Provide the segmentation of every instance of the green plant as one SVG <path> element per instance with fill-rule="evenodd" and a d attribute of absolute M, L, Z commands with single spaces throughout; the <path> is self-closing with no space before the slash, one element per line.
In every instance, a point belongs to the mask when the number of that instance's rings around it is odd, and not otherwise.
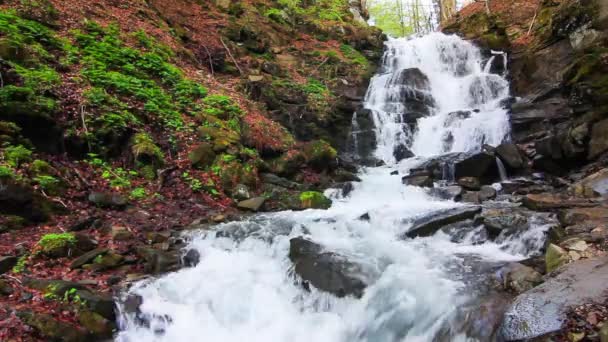
<path fill-rule="evenodd" d="M 139 200 L 147 197 L 147 193 L 146 189 L 142 187 L 138 187 L 138 188 L 133 189 L 130 194 L 130 198 L 137 200 Z"/>
<path fill-rule="evenodd" d="M 24 254 L 18 259 L 15 265 L 12 269 L 12 272 L 17 274 L 22 273 L 24 272 L 27 266 L 27 264 L 29 260 L 29 254 Z"/>
<path fill-rule="evenodd" d="M 8 146 L 3 149 L 4 158 L 8 164 L 13 167 L 19 167 L 22 163 L 31 161 L 32 151 L 21 145 L 16 146 Z"/>
<path fill-rule="evenodd" d="M 347 44 L 343 44 L 339 47 L 344 56 L 350 60 L 354 64 L 356 64 L 366 68 L 369 66 L 369 62 L 365 56 L 351 46 Z"/>
<path fill-rule="evenodd" d="M 49 251 L 66 246 L 73 246 L 76 242 L 76 236 L 72 233 L 49 233 L 51 234 L 46 234 L 42 236 L 42 238 L 38 241 L 37 245 L 41 248 L 43 252 Z"/>
<path fill-rule="evenodd" d="M 17 175 L 14 169 L 8 165 L 6 165 L 0 164 L 0 180 L 3 179 L 16 179 L 17 177 Z"/>
<path fill-rule="evenodd" d="M 136 171 L 128 170 L 121 168 L 114 168 L 108 164 L 103 160 L 96 154 L 90 152 L 88 163 L 93 166 L 99 169 L 102 178 L 108 181 L 110 186 L 119 189 L 123 189 L 131 187 L 131 179 L 139 174 Z"/>
<path fill-rule="evenodd" d="M 216 95 L 210 95 L 203 99 L 203 103 L 204 107 L 203 112 L 208 115 L 215 116 L 223 120 L 233 119 L 237 119 L 242 116 L 243 112 L 239 106 L 228 96 L 224 95 Z"/>
<path fill-rule="evenodd" d="M 39 185 L 42 190 L 47 191 L 55 191 L 60 183 L 60 181 L 56 178 L 52 176 L 48 175 L 38 175 L 33 178 L 34 181 Z"/>
<path fill-rule="evenodd" d="M 190 187 L 193 192 L 198 192 L 202 190 L 203 188 L 203 184 L 199 179 L 195 178 L 188 173 L 189 172 L 185 172 L 182 174 L 182 178 L 188 183 Z"/>

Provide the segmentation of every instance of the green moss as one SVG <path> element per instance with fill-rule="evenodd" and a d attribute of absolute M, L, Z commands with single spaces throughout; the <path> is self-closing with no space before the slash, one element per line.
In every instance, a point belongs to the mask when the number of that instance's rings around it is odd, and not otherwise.
<path fill-rule="evenodd" d="M 314 167 L 319 168 L 326 168 L 335 161 L 337 156 L 337 152 L 330 144 L 323 140 L 317 140 L 307 144 L 304 148 L 304 154 L 307 163 Z"/>
<path fill-rule="evenodd" d="M 138 188 L 133 189 L 130 194 L 130 198 L 135 200 L 139 200 L 143 199 L 147 197 L 147 193 L 146 189 L 142 187 L 138 187 Z"/>
<path fill-rule="evenodd" d="M 70 248 L 75 245 L 76 241 L 75 235 L 72 233 L 50 233 L 52 234 L 47 234 L 42 237 L 37 244 L 41 249 L 44 254 L 54 254 L 56 251 Z"/>
<path fill-rule="evenodd" d="M 31 161 L 32 151 L 21 145 L 16 146 L 9 146 L 5 147 L 2 151 L 3 158 L 7 164 L 13 167 L 19 167 L 23 163 Z"/>
<path fill-rule="evenodd" d="M 203 111 L 205 115 L 218 117 L 222 120 L 239 119 L 243 114 L 243 112 L 237 104 L 233 100 L 233 99 L 226 95 L 214 94 L 215 95 L 210 95 L 203 99 L 204 108 Z"/>
<path fill-rule="evenodd" d="M 30 173 L 34 175 L 47 175 L 51 173 L 52 169 L 52 168 L 48 162 L 42 160 L 36 159 L 31 164 L 29 168 Z"/>
<path fill-rule="evenodd" d="M 303 209 L 326 209 L 330 207 L 332 203 L 332 201 L 326 197 L 326 196 L 319 192 L 313 191 L 308 191 L 300 194 L 300 199 L 301 205 Z"/>
<path fill-rule="evenodd" d="M 15 265 L 12 270 L 12 272 L 16 274 L 23 273 L 25 270 L 27 266 L 27 264 L 29 260 L 29 254 L 25 254 L 18 258 L 16 265 L 15 263 Z"/>
<path fill-rule="evenodd" d="M 132 153 L 135 159 L 145 164 L 150 163 L 160 163 L 164 158 L 164 154 L 159 147 L 155 144 L 153 140 L 146 132 L 141 132 L 134 135 L 131 142 L 132 145 L 131 148 Z"/>
<path fill-rule="evenodd" d="M 351 46 L 346 44 L 342 44 L 340 47 L 340 50 L 346 58 L 348 58 L 351 62 L 352 63 L 365 68 L 366 70 L 369 66 L 369 62 L 367 58 L 358 51 Z"/>

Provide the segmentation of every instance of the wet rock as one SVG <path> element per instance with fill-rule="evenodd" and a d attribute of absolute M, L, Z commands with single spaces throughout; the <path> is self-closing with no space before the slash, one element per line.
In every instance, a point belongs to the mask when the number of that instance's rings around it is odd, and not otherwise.
<path fill-rule="evenodd" d="M 80 328 L 58 320 L 47 314 L 37 313 L 26 311 L 18 311 L 17 315 L 23 322 L 36 330 L 41 336 L 50 341 L 77 342 L 84 342 L 88 341 L 87 332 Z"/>
<path fill-rule="evenodd" d="M 466 333 L 467 337 L 480 341 L 494 341 L 496 332 L 499 328 L 504 314 L 510 303 L 510 298 L 501 293 L 491 293 L 480 298 L 475 298 L 469 303 L 462 306 L 457 309 L 457 318 L 453 323 L 456 331 L 462 331 Z M 445 336 L 445 338 L 435 339 L 438 341 L 454 341 L 453 336 Z"/>
<path fill-rule="evenodd" d="M 352 182 L 346 182 L 348 183 L 344 183 L 339 186 L 340 189 L 342 194 L 342 197 L 346 197 L 354 190 L 354 186 Z"/>
<path fill-rule="evenodd" d="M 352 296 L 359 298 L 362 296 L 367 284 L 356 275 L 360 273 L 359 266 L 347 260 L 342 256 L 329 252 L 324 252 L 322 246 L 306 239 L 299 237 L 290 240 L 290 247 L 289 258 L 295 264 L 294 271 L 303 279 L 305 288 L 309 284 L 320 290 L 331 293 L 339 297 Z"/>
<path fill-rule="evenodd" d="M 189 249 L 183 257 L 182 262 L 183 260 L 183 265 L 186 267 L 193 267 L 197 266 L 200 261 L 200 253 L 195 249 Z"/>
<path fill-rule="evenodd" d="M 518 296 L 505 314 L 500 330 L 502 338 L 507 341 L 516 341 L 530 339 L 560 330 L 566 321 L 568 309 L 590 302 L 603 302 L 605 294 L 605 285 L 608 281 L 608 258 L 603 257 L 597 259 L 580 261 L 569 264 L 560 274 L 553 278 L 549 278 L 546 282 Z"/>
<path fill-rule="evenodd" d="M 392 175 L 399 175 L 399 171 L 397 170 L 393 171 L 389 174 Z"/>
<path fill-rule="evenodd" d="M 156 274 L 164 273 L 175 270 L 179 267 L 180 263 L 180 257 L 177 252 L 169 251 L 164 251 L 152 248 L 144 247 L 140 247 L 136 250 L 138 255 L 144 259 L 145 261 L 144 271 L 147 273 Z"/>
<path fill-rule="evenodd" d="M 256 197 L 248 200 L 243 201 L 239 202 L 237 206 L 239 209 L 252 211 L 255 212 L 260 211 L 263 207 L 266 200 L 264 197 Z"/>
<path fill-rule="evenodd" d="M 481 203 L 480 194 L 480 192 L 476 191 L 465 191 L 461 196 L 461 201 L 467 203 L 477 204 Z"/>
<path fill-rule="evenodd" d="M 266 183 L 267 183 L 283 187 L 289 189 L 296 190 L 294 189 L 298 189 L 302 186 L 300 184 L 289 180 L 271 173 L 262 173 L 261 176 L 262 180 Z"/>
<path fill-rule="evenodd" d="M 496 148 L 496 153 L 498 156 L 509 169 L 514 170 L 522 169 L 525 165 L 524 158 L 515 144 L 509 143 L 503 143 Z"/>
<path fill-rule="evenodd" d="M 63 297 L 67 291 L 72 290 L 70 289 L 84 290 L 87 288 L 82 284 L 75 282 L 60 280 L 35 279 L 33 278 L 24 278 L 22 281 L 24 285 L 30 288 L 35 289 L 41 291 L 49 291 L 53 294 L 59 297 Z"/>
<path fill-rule="evenodd" d="M 397 162 L 398 162 L 405 159 L 410 158 L 414 156 L 414 153 L 409 150 L 405 145 L 401 144 L 400 144 L 395 147 L 395 148 L 393 152 L 393 155 Z"/>
<path fill-rule="evenodd" d="M 489 186 L 485 185 L 487 186 L 482 186 L 479 192 L 479 198 L 482 202 L 496 198 L 497 194 L 497 191 L 491 186 Z"/>
<path fill-rule="evenodd" d="M 118 254 L 111 251 L 110 252 L 99 255 L 93 260 L 91 264 L 85 265 L 81 267 L 86 268 L 84 269 L 95 271 L 99 271 L 116 268 L 124 263 L 125 258 Z"/>
<path fill-rule="evenodd" d="M 75 294 L 84 304 L 89 310 L 103 317 L 108 320 L 113 321 L 116 319 L 115 310 L 115 304 L 112 295 L 93 292 L 88 290 L 77 290 Z"/>
<path fill-rule="evenodd" d="M 477 206 L 471 207 L 460 207 L 436 211 L 429 214 L 421 218 L 414 220 L 410 229 L 404 235 L 404 237 L 412 238 L 417 237 L 423 237 L 433 235 L 436 231 L 449 224 L 471 219 L 481 211 L 481 207 Z"/>
<path fill-rule="evenodd" d="M 0 256 L 0 275 L 9 272 L 10 272 L 17 262 L 17 257 L 13 256 Z"/>
<path fill-rule="evenodd" d="M 603 169 L 581 180 L 570 186 L 569 191 L 576 196 L 590 198 L 601 196 L 602 197 L 606 197 L 608 194 L 608 169 Z"/>
<path fill-rule="evenodd" d="M 447 186 L 445 187 L 433 188 L 430 190 L 430 194 L 435 197 L 442 199 L 459 201 L 464 191 L 461 186 Z"/>
<path fill-rule="evenodd" d="M 495 156 L 486 152 L 481 152 L 465 157 L 465 158 L 454 163 L 454 174 L 457 180 L 464 177 L 474 177 L 479 179 L 482 184 L 489 184 L 499 179 L 499 173 Z"/>
<path fill-rule="evenodd" d="M 406 185 L 416 186 L 421 187 L 433 187 L 433 179 L 428 172 L 423 171 L 421 172 L 416 172 L 406 176 L 402 177 L 402 183 Z"/>
<path fill-rule="evenodd" d="M 361 215 L 358 219 L 362 221 L 370 221 L 371 217 L 370 217 L 369 213 L 364 213 L 366 214 Z"/>
<path fill-rule="evenodd" d="M 549 273 L 553 271 L 563 265 L 567 263 L 569 259 L 568 254 L 564 249 L 554 244 L 549 244 L 549 245 L 545 254 L 546 272 Z"/>
<path fill-rule="evenodd" d="M 499 270 L 500 281 L 503 288 L 506 290 L 519 294 L 529 290 L 542 283 L 542 275 L 533 268 L 517 263 L 509 263 Z"/>
<path fill-rule="evenodd" d="M 533 214 L 533 213 L 520 208 L 488 208 L 483 210 L 477 219 L 478 223 L 483 224 L 492 239 L 494 239 L 502 234 L 506 234 L 510 235 L 518 231 L 524 231 L 529 229 L 529 222 Z"/>
<path fill-rule="evenodd" d="M 458 185 L 459 185 L 468 190 L 472 190 L 474 191 L 479 190 L 481 185 L 479 179 L 475 177 L 462 177 L 457 180 Z"/>
<path fill-rule="evenodd" d="M 120 209 L 125 207 L 128 203 L 127 198 L 122 195 L 117 193 L 105 192 L 91 192 L 88 197 L 89 202 L 101 207 L 114 208 Z"/>

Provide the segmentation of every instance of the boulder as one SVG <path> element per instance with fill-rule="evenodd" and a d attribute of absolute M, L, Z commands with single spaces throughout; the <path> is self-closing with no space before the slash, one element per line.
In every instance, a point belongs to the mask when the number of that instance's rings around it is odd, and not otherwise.
<path fill-rule="evenodd" d="M 513 170 L 517 170 L 523 168 L 525 164 L 524 158 L 515 144 L 509 143 L 503 143 L 496 148 L 496 153 L 498 156 L 509 169 Z"/>
<path fill-rule="evenodd" d="M 251 211 L 255 212 L 260 211 L 263 207 L 266 200 L 264 197 L 257 197 L 239 202 L 237 206 L 239 209 Z"/>
<path fill-rule="evenodd" d="M 478 178 L 474 177 L 462 177 L 457 180 L 458 185 L 459 185 L 468 190 L 475 190 L 473 191 L 479 190 L 481 186 L 480 181 Z"/>
<path fill-rule="evenodd" d="M 51 205 L 42 197 L 34 192 L 33 188 L 23 184 L 19 184 L 8 181 L 0 181 L 0 214 L 5 215 L 12 215 L 19 216 L 28 221 L 36 223 L 45 221 L 49 218 L 51 211 Z"/>
<path fill-rule="evenodd" d="M 185 254 L 182 259 L 182 262 L 185 267 L 195 267 L 200 261 L 200 253 L 195 249 L 189 249 Z"/>
<path fill-rule="evenodd" d="M 114 326 L 113 322 L 105 318 L 97 313 L 87 310 L 80 310 L 77 314 L 78 321 L 88 332 L 90 337 L 94 340 L 111 339 L 113 334 Z"/>
<path fill-rule="evenodd" d="M 546 282 L 518 296 L 506 312 L 500 330 L 500 335 L 506 341 L 513 341 L 526 340 L 556 332 L 562 329 L 567 319 L 567 313 L 571 308 L 591 302 L 598 302 L 603 303 L 605 299 L 605 285 L 608 281 L 608 258 L 603 258 L 583 260 L 567 265 L 561 273 L 553 278 L 549 278 Z"/>
<path fill-rule="evenodd" d="M 117 241 L 126 241 L 132 238 L 133 234 L 130 230 L 125 227 L 121 226 L 112 226 L 111 229 L 111 236 L 112 240 Z"/>
<path fill-rule="evenodd" d="M 70 263 L 70 268 L 73 269 L 79 268 L 86 264 L 91 263 L 97 256 L 102 255 L 109 252 L 109 249 L 105 248 L 98 248 L 84 254 L 77 258 L 73 260 L 71 264 Z"/>
<path fill-rule="evenodd" d="M 576 196 L 581 197 L 591 198 L 600 196 L 604 197 L 608 196 L 608 169 L 603 169 L 591 175 L 590 175 L 579 181 L 575 183 L 569 187 L 569 191 Z"/>
<path fill-rule="evenodd" d="M 562 210 L 559 215 L 559 220 L 564 226 L 568 226 L 588 221 L 591 222 L 605 222 L 608 218 L 608 207 L 604 206 L 600 206 L 596 207 L 591 207 L 573 208 Z"/>
<path fill-rule="evenodd" d="M 267 183 L 283 187 L 284 188 L 290 189 L 295 190 L 293 189 L 298 189 L 302 186 L 300 184 L 289 180 L 271 173 L 262 173 L 261 176 L 262 180 L 266 183 Z"/>
<path fill-rule="evenodd" d="M 549 245 L 545 254 L 546 272 L 549 273 L 553 271 L 563 265 L 567 263 L 569 259 L 567 251 L 560 247 L 554 244 L 549 244 Z"/>
<path fill-rule="evenodd" d="M 394 148 L 393 155 L 396 161 L 398 162 L 405 159 L 410 158 L 415 156 L 413 152 L 412 152 L 404 145 L 403 144 L 399 144 Z"/>
<path fill-rule="evenodd" d="M 83 329 L 56 319 L 52 316 L 47 314 L 30 312 L 31 311 L 18 311 L 17 316 L 26 324 L 30 326 L 38 332 L 45 340 L 50 341 L 77 342 L 85 342 L 89 340 L 86 331 Z"/>
<path fill-rule="evenodd" d="M 474 177 L 479 179 L 482 184 L 489 184 L 499 179 L 500 176 L 495 156 L 487 152 L 480 152 L 469 156 L 468 156 L 461 160 L 459 160 L 454 163 L 454 175 L 457 180 L 464 177 Z"/>
<path fill-rule="evenodd" d="M 542 283 L 542 275 L 533 268 L 517 263 L 509 263 L 498 271 L 502 287 L 506 290 L 519 294 L 529 290 Z"/>
<path fill-rule="evenodd" d="M 496 198 L 497 194 L 497 191 L 491 186 L 483 185 L 485 186 L 482 186 L 479 192 L 479 198 L 482 202 Z"/>
<path fill-rule="evenodd" d="M 480 192 L 476 191 L 467 191 L 462 194 L 461 199 L 462 202 L 476 204 L 480 204 L 481 202 L 480 196 Z"/>
<path fill-rule="evenodd" d="M 10 271 L 11 271 L 17 262 L 17 257 L 13 256 L 0 256 L 0 275 L 1 275 Z"/>
<path fill-rule="evenodd" d="M 529 209 L 539 211 L 544 211 L 574 207 L 590 207 L 597 206 L 597 203 L 586 200 L 569 198 L 564 196 L 550 193 L 542 193 L 540 194 L 528 194 L 522 198 L 522 204 Z"/>
<path fill-rule="evenodd" d="M 118 193 L 106 192 L 91 192 L 88 197 L 88 201 L 100 207 L 113 208 L 121 209 L 127 206 L 128 202 L 126 197 Z"/>
<path fill-rule="evenodd" d="M 187 155 L 190 161 L 192 166 L 199 168 L 204 168 L 212 165 L 216 158 L 216 154 L 212 145 L 208 143 L 202 143 L 193 150 Z"/>
<path fill-rule="evenodd" d="M 467 206 L 465 207 L 460 207 L 435 211 L 413 221 L 411 227 L 403 236 L 409 238 L 430 236 L 446 225 L 474 218 L 472 217 L 481 212 L 481 207 L 477 206 Z"/>
<path fill-rule="evenodd" d="M 157 274 L 164 273 L 178 269 L 180 262 L 180 256 L 177 252 L 171 251 L 167 251 L 146 247 L 140 247 L 136 249 L 137 254 L 145 260 L 144 270 L 146 273 Z"/>
<path fill-rule="evenodd" d="M 249 189 L 246 185 L 242 184 L 237 184 L 233 190 L 232 191 L 232 196 L 237 200 L 246 200 L 251 198 L 251 195 Z"/>
<path fill-rule="evenodd" d="M 95 216 L 92 216 L 79 220 L 69 227 L 68 230 L 74 232 L 85 230 L 91 228 L 100 228 L 103 223 L 103 222 L 99 217 Z"/>
<path fill-rule="evenodd" d="M 433 187 L 433 179 L 428 172 L 423 171 L 421 172 L 416 172 L 406 176 L 402 177 L 402 183 L 406 185 L 422 187 Z"/>
<path fill-rule="evenodd" d="M 433 188 L 430 190 L 430 194 L 435 197 L 446 200 L 452 200 L 459 201 L 464 191 L 461 186 L 448 186 L 444 187 Z"/>
<path fill-rule="evenodd" d="M 608 119 L 605 119 L 594 124 L 592 130 L 591 134 L 591 138 L 589 142 L 588 153 L 588 159 L 591 160 L 596 158 L 606 151 L 608 148 Z"/>
<path fill-rule="evenodd" d="M 294 264 L 294 269 L 304 282 L 304 286 L 307 288 L 309 284 L 320 290 L 331 293 L 339 297 L 352 296 L 359 298 L 362 296 L 367 284 L 357 276 L 360 272 L 359 266 L 345 259 L 344 257 L 334 253 L 324 251 L 322 246 L 306 239 L 299 237 L 290 240 L 290 245 L 289 258 Z"/>

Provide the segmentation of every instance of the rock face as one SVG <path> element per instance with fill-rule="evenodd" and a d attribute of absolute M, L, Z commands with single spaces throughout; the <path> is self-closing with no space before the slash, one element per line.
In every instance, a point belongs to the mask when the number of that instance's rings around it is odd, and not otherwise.
<path fill-rule="evenodd" d="M 295 272 L 303 279 L 305 288 L 311 285 L 320 290 L 328 292 L 340 297 L 348 296 L 361 297 L 367 284 L 357 276 L 360 271 L 359 266 L 346 260 L 344 257 L 334 253 L 324 251 L 322 246 L 301 237 L 290 239 L 290 248 L 289 257 L 295 266 Z"/>
<path fill-rule="evenodd" d="M 238 208 L 241 209 L 256 212 L 261 210 L 266 200 L 264 197 L 255 197 L 238 203 Z"/>
<path fill-rule="evenodd" d="M 404 234 L 404 237 L 410 238 L 419 237 L 423 237 L 432 235 L 437 231 L 446 225 L 462 221 L 473 218 L 477 214 L 481 212 L 481 207 L 477 206 L 472 207 L 461 207 L 442 210 L 428 214 L 427 216 L 420 218 L 414 221 L 409 231 Z"/>
<path fill-rule="evenodd" d="M 429 173 L 425 171 L 418 171 L 412 173 L 409 175 L 402 177 L 402 183 L 406 185 L 416 186 L 421 187 L 433 187 L 433 179 Z"/>
<path fill-rule="evenodd" d="M 524 159 L 516 145 L 511 143 L 503 143 L 496 148 L 496 153 L 506 166 L 513 170 L 517 170 L 524 167 Z"/>
<path fill-rule="evenodd" d="M 604 257 L 599 259 L 579 261 L 568 265 L 562 273 L 539 286 L 518 296 L 505 314 L 501 327 L 501 334 L 505 341 L 525 340 L 551 333 L 561 329 L 566 317 L 566 313 L 569 308 L 593 301 L 602 302 L 606 298 L 605 285 L 608 281 L 608 258 Z"/>
<path fill-rule="evenodd" d="M 20 216 L 32 222 L 40 222 L 48 219 L 50 211 L 50 206 L 41 196 L 34 193 L 33 189 L 27 186 L 10 182 L 0 182 L 0 213 L 4 215 L 15 215 Z"/>

